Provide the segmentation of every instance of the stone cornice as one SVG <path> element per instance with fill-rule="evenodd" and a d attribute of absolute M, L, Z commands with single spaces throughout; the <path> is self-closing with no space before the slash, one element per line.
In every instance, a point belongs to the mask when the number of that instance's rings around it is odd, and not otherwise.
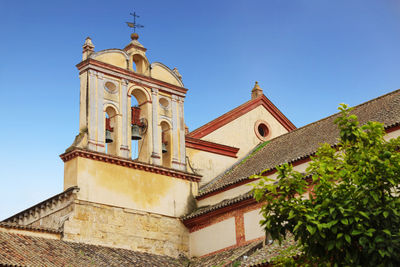
<path fill-rule="evenodd" d="M 80 149 L 76 149 L 60 155 L 60 158 L 65 162 L 66 162 L 77 157 L 87 158 L 112 164 L 119 165 L 125 167 L 159 174 L 176 178 L 190 181 L 199 182 L 201 178 L 201 175 L 192 174 L 159 166 L 157 166 L 128 159 L 118 157 L 96 152 Z"/>
<path fill-rule="evenodd" d="M 101 72 L 105 74 L 119 78 L 127 79 L 132 82 L 142 84 L 151 88 L 156 88 L 160 90 L 165 92 L 175 94 L 184 97 L 188 89 L 171 84 L 152 78 L 147 76 L 141 75 L 129 70 L 114 66 L 113 65 L 89 58 L 83 61 L 76 65 L 81 74 L 83 72 L 90 69 Z"/>
<path fill-rule="evenodd" d="M 239 148 L 237 148 L 212 142 L 207 141 L 194 138 L 186 136 L 185 139 L 185 143 L 187 148 L 190 148 L 198 150 L 206 151 L 206 152 L 218 154 L 235 158 L 237 158 L 237 155 L 236 155 L 239 150 Z"/>

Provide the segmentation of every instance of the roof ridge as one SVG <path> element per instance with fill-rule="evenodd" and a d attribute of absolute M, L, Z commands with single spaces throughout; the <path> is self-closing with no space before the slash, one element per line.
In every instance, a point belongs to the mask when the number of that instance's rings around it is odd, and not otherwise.
<path fill-rule="evenodd" d="M 188 136 L 193 138 L 195 137 L 192 137 L 192 134 L 195 134 L 195 132 L 204 127 L 212 123 L 216 120 L 220 118 L 221 117 L 225 116 L 230 113 L 231 113 L 236 110 L 252 101 L 256 100 L 255 99 L 251 99 L 230 110 L 229 110 L 221 115 L 202 125 L 190 132 L 185 136 Z"/>
<path fill-rule="evenodd" d="M 62 231 L 58 229 L 56 229 L 40 226 L 25 225 L 21 225 L 16 223 L 0 221 L 0 227 L 4 227 L 16 229 L 25 230 L 29 230 L 43 232 L 54 233 L 58 233 L 56 234 L 62 233 Z"/>
<path fill-rule="evenodd" d="M 13 218 L 18 216 L 36 207 L 38 207 L 52 200 L 56 199 L 69 193 L 71 193 L 75 190 L 79 190 L 79 187 L 77 186 L 72 186 L 68 188 L 60 193 L 57 194 L 42 201 L 34 205 L 19 212 L 7 218 L 0 222 L 8 222 Z"/>

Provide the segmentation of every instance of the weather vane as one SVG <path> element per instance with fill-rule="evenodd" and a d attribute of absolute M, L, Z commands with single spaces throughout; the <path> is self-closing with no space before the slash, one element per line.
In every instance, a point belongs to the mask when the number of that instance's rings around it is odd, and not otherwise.
<path fill-rule="evenodd" d="M 143 28 L 144 26 L 140 24 L 137 24 L 136 22 L 136 18 L 137 18 L 141 17 L 137 15 L 135 11 L 134 13 L 130 13 L 131 16 L 133 16 L 133 23 L 131 22 L 126 22 L 128 26 L 129 27 L 134 29 L 134 33 L 136 33 L 136 28 Z"/>

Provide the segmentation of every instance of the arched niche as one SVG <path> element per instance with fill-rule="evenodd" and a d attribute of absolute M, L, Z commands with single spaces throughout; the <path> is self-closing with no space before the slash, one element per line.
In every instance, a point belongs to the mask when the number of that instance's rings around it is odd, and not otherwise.
<path fill-rule="evenodd" d="M 134 54 L 132 57 L 132 65 L 133 71 L 137 72 L 136 73 L 148 75 L 149 71 L 149 63 L 147 59 L 143 56 L 139 54 Z"/>
<path fill-rule="evenodd" d="M 131 138 L 132 116 L 132 107 L 136 107 L 140 108 L 140 118 L 149 128 L 149 123 L 151 116 L 151 99 L 150 95 L 146 89 L 142 87 L 138 86 L 132 86 L 128 91 L 129 101 L 128 105 L 130 110 L 129 109 L 128 118 L 129 122 L 128 125 L 129 135 Z M 130 157 L 135 160 L 143 162 L 148 162 L 150 155 L 150 150 L 151 136 L 148 129 L 146 129 L 140 133 L 142 138 L 141 140 L 131 140 L 130 145 Z"/>
<path fill-rule="evenodd" d="M 170 123 L 164 120 L 160 123 L 161 132 L 161 137 L 160 135 L 162 148 L 163 148 L 163 143 L 166 150 L 167 151 L 161 153 L 162 161 L 162 166 L 170 168 L 172 167 L 172 141 L 171 130 L 172 128 Z"/>
<path fill-rule="evenodd" d="M 117 108 L 113 105 L 111 104 L 107 104 L 104 109 L 104 120 L 105 126 L 104 128 L 106 132 L 109 125 L 110 128 L 111 126 L 111 136 L 112 142 L 110 143 L 105 143 L 106 147 L 106 153 L 112 155 L 118 156 L 119 133 L 118 112 Z M 109 124 L 108 125 L 107 120 L 109 120 Z"/>

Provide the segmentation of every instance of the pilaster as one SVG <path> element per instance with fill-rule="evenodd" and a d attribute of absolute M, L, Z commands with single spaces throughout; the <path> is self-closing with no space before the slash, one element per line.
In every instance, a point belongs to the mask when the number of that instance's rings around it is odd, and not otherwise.
<path fill-rule="evenodd" d="M 129 115 L 128 100 L 127 90 L 129 82 L 129 81 L 125 79 L 124 78 L 121 82 L 121 100 L 122 124 L 122 137 L 120 149 L 120 155 L 125 158 L 129 158 L 129 147 L 130 137 L 129 133 L 131 132 L 128 113 Z"/>
<path fill-rule="evenodd" d="M 93 151 L 97 151 L 97 144 L 96 111 L 96 105 L 97 107 L 96 98 L 96 80 L 97 72 L 92 70 L 89 70 L 89 91 L 88 112 L 88 118 L 89 116 L 88 123 L 88 149 Z"/>
<path fill-rule="evenodd" d="M 184 100 L 183 96 L 178 98 L 179 106 L 179 137 L 180 143 L 179 141 L 180 149 L 180 168 L 181 170 L 185 170 L 186 168 L 186 155 L 185 136 L 185 131 L 184 112 Z"/>
<path fill-rule="evenodd" d="M 98 131 L 97 136 L 97 142 L 98 146 L 96 151 L 100 152 L 105 153 L 105 123 L 104 102 L 104 75 L 101 73 L 97 73 L 97 126 L 98 124 L 97 131 Z"/>
<path fill-rule="evenodd" d="M 172 95 L 171 110 L 172 108 L 172 140 L 173 144 L 172 151 L 172 167 L 175 169 L 180 169 L 179 154 L 178 128 L 177 121 L 178 123 L 177 104 L 178 98 L 176 95 Z"/>
<path fill-rule="evenodd" d="M 159 103 L 158 98 L 158 89 L 154 88 L 151 89 L 152 93 L 152 137 L 153 149 L 151 157 L 152 159 L 152 163 L 156 165 L 161 165 L 160 148 L 160 137 L 158 123 L 158 107 Z"/>

